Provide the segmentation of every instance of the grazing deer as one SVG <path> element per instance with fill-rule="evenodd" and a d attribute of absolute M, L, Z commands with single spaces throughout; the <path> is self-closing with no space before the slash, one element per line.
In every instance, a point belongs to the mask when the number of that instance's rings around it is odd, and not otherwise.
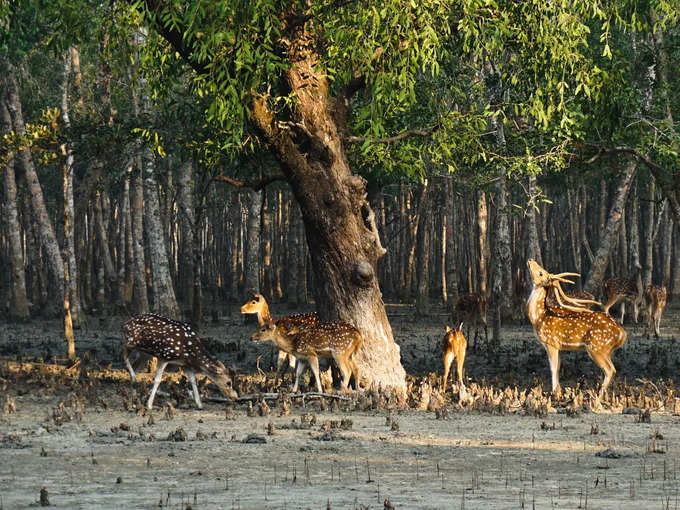
<path fill-rule="evenodd" d="M 487 299 L 482 293 L 472 293 L 459 296 L 454 307 L 454 313 L 456 322 L 464 323 L 468 323 L 468 330 L 467 337 L 470 338 L 470 328 L 474 326 L 474 338 L 473 342 L 476 349 L 479 329 L 479 323 L 483 324 L 485 342 L 488 343 L 487 312 Z"/>
<path fill-rule="evenodd" d="M 252 335 L 251 339 L 258 342 L 269 341 L 275 343 L 279 349 L 292 354 L 298 359 L 295 381 L 292 391 L 297 392 L 301 373 L 304 369 L 302 361 L 306 361 L 314 374 L 317 390 L 322 393 L 320 379 L 318 358 L 332 358 L 337 364 L 342 376 L 342 388 L 346 391 L 352 373 L 355 380 L 355 388 L 359 390 L 359 372 L 358 367 L 353 357 L 363 343 L 363 338 L 358 329 L 346 323 L 328 322 L 321 322 L 303 329 L 288 331 L 280 327 L 275 323 L 270 321 L 261 327 L 259 331 Z"/>
<path fill-rule="evenodd" d="M 637 270 L 636 274 L 632 279 L 618 278 L 613 278 L 605 281 L 603 285 L 603 291 L 605 302 L 602 310 L 609 315 L 609 309 L 618 301 L 622 299 L 619 323 L 623 324 L 625 312 L 625 301 L 630 301 L 633 306 L 633 318 L 635 323 L 638 324 L 639 306 L 642 302 L 643 294 L 642 282 L 639 270 Z"/>
<path fill-rule="evenodd" d="M 123 325 L 123 335 L 124 341 L 123 358 L 131 376 L 131 381 L 136 382 L 136 374 L 128 358 L 132 351 L 140 351 L 155 357 L 159 360 L 152 389 L 147 402 L 147 409 L 151 408 L 164 371 L 168 364 L 174 364 L 184 368 L 190 380 L 196 405 L 201 410 L 202 405 L 196 382 L 195 373 L 202 373 L 215 383 L 228 398 L 237 399 L 239 395 L 233 390 L 231 377 L 222 363 L 213 359 L 206 351 L 200 339 L 189 325 L 152 313 L 148 313 L 132 318 Z"/>
<path fill-rule="evenodd" d="M 572 351 L 585 350 L 591 358 L 604 372 L 605 376 L 598 397 L 598 402 L 606 391 L 616 370 L 611 360 L 612 352 L 622 346 L 626 339 L 626 331 L 606 313 L 589 310 L 585 305 L 600 304 L 592 300 L 584 300 L 567 297 L 561 289 L 560 282 L 571 283 L 565 276 L 580 276 L 576 273 L 550 274 L 531 258 L 528 265 L 534 287 L 527 303 L 527 314 L 534 328 L 536 336 L 547 352 L 552 378 L 552 392 L 559 392 L 559 351 Z M 545 307 L 546 293 L 553 293 L 559 306 L 558 311 Z"/>
<path fill-rule="evenodd" d="M 282 331 L 288 332 L 302 328 L 318 324 L 318 313 L 299 314 L 287 316 L 274 321 L 270 314 L 268 305 L 264 297 L 259 294 L 255 294 L 252 299 L 241 307 L 241 314 L 257 314 L 258 323 L 261 327 L 270 322 L 274 322 Z M 281 349 L 279 349 L 277 361 L 277 371 L 276 382 L 282 380 L 288 367 L 293 371 L 295 370 L 296 359 L 291 353 Z M 288 366 L 285 365 L 286 357 L 288 360 Z"/>
<path fill-rule="evenodd" d="M 442 350 L 444 370 L 443 381 L 443 390 L 445 393 L 450 368 L 455 358 L 457 361 L 457 370 L 458 382 L 461 387 L 464 387 L 463 376 L 463 368 L 464 366 L 467 342 L 462 332 L 462 322 L 458 328 L 452 328 L 446 325 L 446 333 L 442 341 Z"/>
<path fill-rule="evenodd" d="M 667 291 L 665 286 L 660 286 L 650 285 L 646 287 L 644 295 L 644 306 L 647 323 L 647 328 L 646 333 L 649 338 L 649 332 L 653 330 L 656 338 L 659 338 L 660 332 L 660 320 L 667 302 Z"/>

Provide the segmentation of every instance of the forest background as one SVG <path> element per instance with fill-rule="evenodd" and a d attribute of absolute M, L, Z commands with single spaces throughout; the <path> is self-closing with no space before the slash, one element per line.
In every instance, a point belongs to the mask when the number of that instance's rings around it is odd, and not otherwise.
<path fill-rule="evenodd" d="M 492 350 L 500 341 L 500 324 L 522 318 L 529 288 L 526 261 L 532 257 L 551 270 L 583 273 L 583 288 L 597 294 L 604 278 L 631 275 L 639 266 L 644 284 L 666 284 L 671 296 L 680 294 L 680 173 L 678 162 L 678 2 L 589 1 L 312 1 L 167 1 L 1 0 L 0 5 L 0 173 L 3 185 L 0 249 L 2 311 L 11 321 L 40 316 L 64 316 L 69 358 L 75 358 L 77 331 L 94 314 L 130 316 L 152 310 L 200 326 L 207 311 L 216 314 L 260 291 L 271 303 L 288 303 L 293 311 L 312 303 L 324 319 L 342 319 L 357 325 L 367 338 L 361 362 L 382 368 L 372 375 L 377 382 L 403 387 L 404 376 L 383 301 L 413 304 L 417 316 L 452 307 L 459 295 L 475 292 L 488 297 Z"/>

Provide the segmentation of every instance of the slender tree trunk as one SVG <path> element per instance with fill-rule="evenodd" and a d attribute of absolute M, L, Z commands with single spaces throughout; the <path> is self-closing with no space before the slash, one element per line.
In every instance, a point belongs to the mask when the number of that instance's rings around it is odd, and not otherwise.
<path fill-rule="evenodd" d="M 531 173 L 528 177 L 528 188 L 529 196 L 532 201 L 528 206 L 527 217 L 527 224 L 529 244 L 529 258 L 533 258 L 539 265 L 543 266 L 543 264 L 538 235 L 536 212 L 536 207 L 533 201 L 537 193 L 536 186 L 536 176 Z"/>
<path fill-rule="evenodd" d="M 266 192 L 262 192 L 263 198 L 261 214 L 261 242 L 262 252 L 261 254 L 262 268 L 261 274 L 262 278 L 262 291 L 269 301 L 274 300 L 272 265 L 272 246 L 271 239 L 272 231 L 271 224 L 272 224 L 270 212 L 271 208 L 269 203 L 271 199 L 268 197 Z"/>
<path fill-rule="evenodd" d="M 645 261 L 643 273 L 643 285 L 646 289 L 647 285 L 651 285 L 653 269 L 653 247 L 655 216 L 655 205 L 654 201 L 655 195 L 655 188 L 654 181 L 650 180 L 648 184 L 648 196 L 647 221 L 645 241 Z"/>
<path fill-rule="evenodd" d="M 487 233 L 488 217 L 486 197 L 485 193 L 480 191 L 478 195 L 477 208 L 478 260 L 479 273 L 476 290 L 484 296 L 488 296 L 487 289 Z"/>
<path fill-rule="evenodd" d="M 422 316 L 428 313 L 430 307 L 429 298 L 430 258 L 430 242 L 429 223 L 430 217 L 424 212 L 431 210 L 432 197 L 434 188 L 425 184 L 422 198 L 423 202 L 419 206 L 419 217 L 417 229 L 417 241 L 418 263 L 416 270 L 417 282 L 417 288 L 415 306 L 415 312 L 417 316 Z"/>
<path fill-rule="evenodd" d="M 26 182 L 37 227 L 38 235 L 46 256 L 50 279 L 49 291 L 50 299 L 53 309 L 57 309 L 54 305 L 62 301 L 64 292 L 64 264 L 53 226 L 47 211 L 41 185 L 38 179 L 31 153 L 28 147 L 19 152 L 25 174 Z M 21 136 L 26 135 L 22 109 L 14 67 L 9 63 L 5 67 L 7 74 L 7 106 L 11 115 L 15 132 Z"/>
<path fill-rule="evenodd" d="M 133 188 L 133 192 L 131 202 L 131 207 L 133 214 L 132 229 L 132 233 L 134 257 L 134 311 L 139 314 L 149 312 L 149 306 L 146 279 L 146 261 L 144 247 L 143 222 L 144 214 L 144 203 L 143 194 L 144 188 L 141 176 L 141 170 L 138 165 L 134 175 Z"/>
<path fill-rule="evenodd" d="M 192 162 L 188 160 L 181 165 L 178 176 L 179 194 L 179 219 L 180 229 L 179 266 L 178 293 L 186 300 L 185 304 L 191 309 L 193 306 L 193 265 L 194 244 L 195 212 L 193 193 Z"/>
<path fill-rule="evenodd" d="M 24 259 L 22 250 L 21 231 L 18 215 L 17 202 L 17 189 L 15 177 L 14 154 L 8 152 L 3 172 L 4 186 L 4 218 L 6 226 L 10 265 L 11 284 L 9 306 L 9 319 L 22 321 L 27 320 L 30 316 L 29 304 L 26 289 Z M 0 120 L 2 133 L 7 133 L 12 130 L 10 114 L 5 101 L 4 94 L 0 94 Z M 0 87 L 4 89 L 6 85 L 0 77 Z"/>
<path fill-rule="evenodd" d="M 667 289 L 671 289 L 671 273 L 672 251 L 672 246 L 673 220 L 667 207 L 664 212 L 663 247 L 663 262 L 662 283 Z"/>
<path fill-rule="evenodd" d="M 245 258 L 246 294 L 248 296 L 260 293 L 260 283 L 259 279 L 260 271 L 260 242 L 261 220 L 262 202 L 264 192 L 251 191 L 248 213 L 247 241 Z"/>
<path fill-rule="evenodd" d="M 102 256 L 100 262 L 104 271 L 105 288 L 112 294 L 108 300 L 108 307 L 111 314 L 116 308 L 120 297 L 116 295 L 117 287 L 117 275 L 109 247 L 108 231 L 105 224 L 102 203 L 104 199 L 102 193 L 96 191 L 93 203 L 96 228 L 98 241 L 100 246 L 99 253 Z"/>
<path fill-rule="evenodd" d="M 457 233 L 456 216 L 455 212 L 456 210 L 455 191 L 452 179 L 446 179 L 445 197 L 445 215 L 446 223 L 445 227 L 446 235 L 446 244 L 445 267 L 447 295 L 449 303 L 449 308 L 455 305 L 458 297 L 458 272 L 456 256 L 456 244 L 458 239 L 455 233 Z"/>
<path fill-rule="evenodd" d="M 669 290 L 671 297 L 675 298 L 676 296 L 680 295 L 680 222 L 674 221 L 675 226 L 674 243 L 674 251 L 673 278 Z"/>
<path fill-rule="evenodd" d="M 297 216 L 298 214 L 297 207 L 292 201 L 288 200 L 288 203 L 286 221 L 288 228 L 286 260 L 287 274 L 287 281 L 286 294 L 288 305 L 294 308 L 298 305 L 298 296 L 297 292 L 298 282 L 298 271 L 297 267 L 298 259 L 298 247 L 300 240 L 297 229 Z"/>
<path fill-rule="evenodd" d="M 512 257 L 510 247 L 510 232 L 507 211 L 507 180 L 505 169 L 501 167 L 498 172 L 496 196 L 497 205 L 496 210 L 496 232 L 494 245 L 495 259 L 495 266 L 493 282 L 493 294 L 494 310 L 493 333 L 492 340 L 495 347 L 500 346 L 500 328 L 503 320 L 512 316 L 511 310 L 512 294 L 511 296 L 512 282 L 511 272 L 512 268 Z"/>

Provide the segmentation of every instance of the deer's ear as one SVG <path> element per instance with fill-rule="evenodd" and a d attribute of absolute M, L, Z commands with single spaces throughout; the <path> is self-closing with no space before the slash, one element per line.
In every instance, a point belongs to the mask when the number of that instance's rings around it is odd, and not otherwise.
<path fill-rule="evenodd" d="M 452 329 L 449 325 L 444 326 L 446 327 L 446 331 L 447 333 L 453 330 Z"/>

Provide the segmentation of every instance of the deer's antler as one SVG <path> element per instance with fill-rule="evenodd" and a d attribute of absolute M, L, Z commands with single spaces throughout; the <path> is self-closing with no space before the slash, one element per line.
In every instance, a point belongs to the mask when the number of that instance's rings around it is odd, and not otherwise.
<path fill-rule="evenodd" d="M 562 289 L 558 280 L 552 283 L 556 299 L 560 307 L 577 312 L 593 312 L 586 306 L 589 304 L 595 304 L 600 305 L 600 303 L 593 300 L 572 298 L 566 295 Z"/>

